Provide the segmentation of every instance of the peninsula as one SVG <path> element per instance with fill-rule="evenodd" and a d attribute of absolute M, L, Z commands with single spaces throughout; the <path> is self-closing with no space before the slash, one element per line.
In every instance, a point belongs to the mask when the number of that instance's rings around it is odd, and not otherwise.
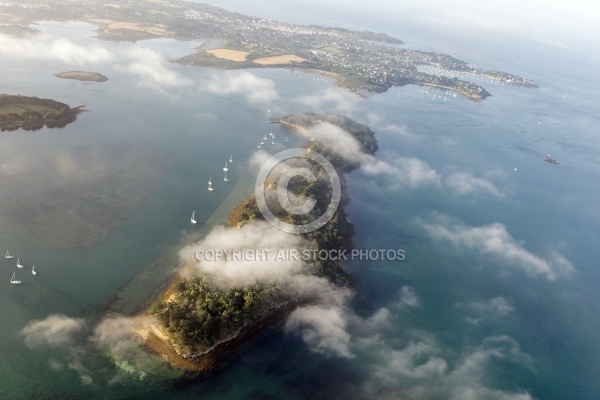
<path fill-rule="evenodd" d="M 165 357 L 174 365 L 182 369 L 192 371 L 206 371 L 212 368 L 225 354 L 248 341 L 267 327 L 277 323 L 298 306 L 313 302 L 315 294 L 299 293 L 294 280 L 278 279 L 223 288 L 211 273 L 201 272 L 195 267 L 196 260 L 183 261 L 180 273 L 173 280 L 166 290 L 142 315 L 145 324 L 136 327 L 136 331 L 150 348 Z M 341 155 L 316 140 L 310 140 L 304 151 L 317 151 L 333 165 L 340 177 L 342 185 L 342 202 L 333 216 L 325 225 L 315 231 L 303 234 L 304 249 L 311 252 L 350 249 L 353 227 L 347 220 L 343 206 L 348 202 L 343 175 L 360 166 L 355 162 L 344 159 Z M 372 130 L 341 115 L 311 114 L 295 114 L 273 121 L 279 122 L 293 130 L 306 130 L 320 123 L 329 123 L 342 128 L 359 142 L 362 152 L 373 155 L 378 148 Z M 310 216 L 291 214 L 274 204 L 269 204 L 277 218 L 302 225 L 309 218 L 322 215 L 327 207 L 331 191 L 331 183 L 319 173 L 317 164 L 309 167 L 319 179 L 309 184 L 297 181 L 289 186 L 295 195 L 314 199 L 316 204 Z M 353 277 L 344 270 L 340 260 L 313 258 L 306 260 L 301 276 L 324 279 L 334 286 L 351 290 L 354 286 Z M 255 196 L 251 194 L 232 211 L 227 222 L 227 229 L 236 230 L 259 224 L 266 224 L 257 204 Z M 267 181 L 264 188 L 272 187 L 273 182 Z"/>
<path fill-rule="evenodd" d="M 84 71 L 66 71 L 53 75 L 59 78 L 68 79 L 73 79 L 83 81 L 103 82 L 109 79 L 100 73 Z"/>
<path fill-rule="evenodd" d="M 82 106 L 71 108 L 66 104 L 50 99 L 46 99 L 17 95 L 0 94 L 0 131 L 12 131 L 21 128 L 25 130 L 35 130 L 43 128 L 45 126 L 49 128 L 62 127 L 76 120 L 77 115 L 81 112 L 85 111 Z"/>
<path fill-rule="evenodd" d="M 385 34 L 309 25 L 299 25 L 231 12 L 211 5 L 175 0 L 169 2 L 142 0 L 134 2 L 118 0 L 108 3 L 98 0 L 94 0 L 78 3 L 76 8 L 69 0 L 46 0 L 43 7 L 20 7 L 12 5 L 0 5 L 0 13 L 24 24 L 46 19 L 87 21 L 99 26 L 98 35 L 100 39 L 118 41 L 133 41 L 159 37 L 172 37 L 177 39 L 202 41 L 208 43 L 217 41 L 221 44 L 215 48 L 211 45 L 199 46 L 196 52 L 172 61 L 183 64 L 232 69 L 251 68 L 291 68 L 327 74 L 335 78 L 338 86 L 365 95 L 384 92 L 392 87 L 410 84 L 431 86 L 457 92 L 473 100 L 483 99 L 491 95 L 484 87 L 469 81 L 469 77 L 477 77 L 506 84 L 533 88 L 538 86 L 530 80 L 509 73 L 470 66 L 465 62 L 445 54 L 401 48 L 402 41 Z M 459 74 L 463 79 L 447 76 Z M 428 74 L 420 67 L 428 67 Z"/>

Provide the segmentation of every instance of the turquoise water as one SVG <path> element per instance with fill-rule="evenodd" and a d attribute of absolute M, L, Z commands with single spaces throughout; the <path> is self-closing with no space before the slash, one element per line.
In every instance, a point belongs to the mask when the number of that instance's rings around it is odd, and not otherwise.
<path fill-rule="evenodd" d="M 90 110 L 64 129 L 0 134 L 0 162 L 27 159 L 33 175 L 54 167 L 59 155 L 76 152 L 78 146 L 145 143 L 168 152 L 175 161 L 151 194 L 102 244 L 82 249 L 50 251 L 34 240 L 11 210 L 15 193 L 0 186 L 0 250 L 6 247 L 28 265 L 34 262 L 40 274 L 33 279 L 26 270 L 19 270 L 24 285 L 8 286 L 13 264 L 2 260 L 0 302 L 4 318 L 0 328 L 0 396 L 4 398 L 137 398 L 276 399 L 391 398 L 405 392 L 414 398 L 464 398 L 466 386 L 479 398 L 497 398 L 526 392 L 535 399 L 592 399 L 599 390 L 597 380 L 600 358 L 597 260 L 600 256 L 598 162 L 600 145 L 597 130 L 598 83 L 585 75 L 592 69 L 584 64 L 562 66 L 500 58 L 488 67 L 516 73 L 536 81 L 541 88 L 534 90 L 483 83 L 494 96 L 477 103 L 438 91 L 412 87 L 397 88 L 365 100 L 318 102 L 332 83 L 325 79 L 282 70 L 256 70 L 254 75 L 272 82 L 278 95 L 266 101 L 250 101 L 243 93 L 219 95 L 202 90 L 203 83 L 223 73 L 207 69 L 164 64 L 186 83 L 158 88 L 139 84 L 126 59 L 88 67 L 111 78 L 101 84 L 56 79 L 51 74 L 76 67 L 69 63 L 23 59 L 3 60 L 2 92 L 53 98 L 73 106 L 83 104 Z M 347 209 L 356 229 L 355 245 L 360 248 L 403 248 L 407 256 L 404 262 L 352 262 L 347 267 L 357 276 L 361 290 L 348 312 L 356 320 L 347 327 L 353 358 L 316 354 L 295 334 L 272 329 L 252 345 L 230 356 L 217 371 L 202 377 L 186 379 L 148 355 L 145 379 L 121 372 L 106 354 L 89 341 L 92 329 L 103 316 L 101 307 L 121 287 L 182 242 L 201 235 L 224 220 L 231 206 L 252 187 L 253 170 L 247 163 L 271 116 L 323 105 L 371 125 L 379 140 L 379 158 L 392 164 L 402 157 L 417 157 L 436 171 L 440 182 L 409 187 L 398 183 L 398 176 L 355 171 L 348 178 L 351 201 Z M 501 222 L 517 247 L 555 264 L 557 252 L 571 262 L 576 272 L 551 280 L 545 275 L 528 275 L 519 263 L 472 248 L 453 246 L 428 234 L 423 223 L 441 224 L 440 214 L 453 218 L 453 226 L 482 227 Z M 74 337 L 72 345 L 27 347 L 20 332 L 30 320 L 47 318 L 52 313 L 85 320 L 85 328 Z M 494 184 L 497 194 L 482 189 L 460 195 L 448 178 L 461 171 Z M 43 23 L 46 34 L 89 42 L 90 25 Z M 141 44 L 169 57 L 187 53 L 197 44 L 155 39 Z M 229 187 L 219 181 L 222 165 L 231 153 L 235 159 Z M 378 326 L 366 319 L 383 307 L 389 310 L 388 323 Z M 476 49 L 461 49 L 464 55 L 485 66 Z M 38 186 L 18 189 L 35 193 L 55 184 L 41 180 Z M 419 302 L 411 307 L 402 288 L 410 287 Z M 125 53 L 132 44 L 105 44 L 112 51 Z M 548 153 L 562 163 L 558 167 L 542 162 Z M 210 175 L 217 189 L 209 197 L 205 184 Z M 193 209 L 200 224 L 193 228 L 188 221 Z"/>

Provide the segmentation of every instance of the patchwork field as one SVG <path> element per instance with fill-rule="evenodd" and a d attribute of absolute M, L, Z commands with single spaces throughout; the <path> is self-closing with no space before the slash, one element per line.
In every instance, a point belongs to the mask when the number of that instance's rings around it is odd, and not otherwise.
<path fill-rule="evenodd" d="M 161 36 L 165 36 L 173 33 L 167 30 L 166 26 L 159 24 L 153 25 L 147 24 L 143 24 L 132 22 L 128 22 L 122 21 L 120 22 L 114 22 L 107 25 L 106 30 L 120 30 L 118 29 L 132 30 L 150 33 L 151 34 Z"/>
<path fill-rule="evenodd" d="M 238 62 L 245 61 L 247 56 L 250 52 L 243 51 L 233 50 L 221 48 L 221 49 L 206 50 L 206 52 L 215 56 L 215 57 L 232 61 L 236 61 Z"/>

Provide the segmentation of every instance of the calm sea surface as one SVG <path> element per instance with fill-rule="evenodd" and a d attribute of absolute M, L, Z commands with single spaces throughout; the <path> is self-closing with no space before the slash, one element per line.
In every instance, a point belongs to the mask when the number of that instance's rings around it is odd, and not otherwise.
<path fill-rule="evenodd" d="M 332 85 L 330 80 L 291 71 L 257 70 L 250 73 L 272 82 L 278 95 L 270 101 L 252 100 L 241 94 L 218 95 L 202 89 L 205 83 L 219 78 L 223 71 L 163 64 L 186 83 L 159 87 L 139 82 L 127 61 L 111 61 L 87 68 L 109 76 L 103 84 L 57 79 L 51 74 L 83 67 L 65 62 L 17 58 L 2 61 L 1 92 L 51 98 L 90 110 L 65 128 L 0 134 L 0 164 L 18 167 L 2 169 L 0 192 L 0 252 L 7 248 L 27 266 L 16 272 L 23 285 L 9 285 L 15 263 L 0 259 L 0 305 L 0 398 L 87 398 L 318 399 L 347 398 L 362 391 L 390 399 L 404 387 L 415 388 L 427 381 L 428 357 L 445 361 L 445 373 L 430 378 L 441 390 L 430 398 L 448 398 L 463 375 L 482 393 L 527 393 L 538 399 L 592 399 L 600 390 L 597 378 L 600 361 L 599 261 L 600 253 L 598 94 L 599 86 L 583 64 L 545 68 L 522 59 L 484 62 L 474 49 L 462 49 L 468 61 L 532 78 L 541 88 L 533 90 L 480 81 L 494 96 L 477 103 L 440 91 L 408 86 L 363 100 L 352 99 L 351 111 L 343 102 L 305 101 L 313 96 L 321 99 Z M 178 380 L 179 374 L 150 357 L 147 372 L 128 374 L 89 342 L 90 332 L 81 332 L 76 346 L 27 347 L 20 332 L 29 321 L 57 314 L 83 319 L 90 330 L 104 314 L 103 307 L 125 283 L 146 271 L 150 277 L 146 288 L 127 291 L 113 311 L 134 309 L 146 293 L 168 276 L 173 265 L 166 262 L 157 269 L 156 260 L 171 260 L 179 244 L 198 238 L 223 221 L 232 206 L 253 188 L 254 172 L 247 164 L 271 116 L 310 110 L 315 103 L 371 125 L 379 142 L 379 157 L 392 164 L 403 157 L 417 157 L 437 172 L 442 183 L 409 187 L 397 184 L 393 175 L 353 172 L 348 178 L 351 202 L 347 209 L 356 229 L 355 245 L 359 248 L 405 249 L 405 262 L 353 262 L 348 265 L 362 287 L 353 311 L 365 318 L 383 307 L 390 309 L 390 323 L 374 337 L 351 329 L 351 333 L 378 346 L 355 343 L 353 359 L 315 354 L 295 335 L 274 331 L 258 339 L 251 347 L 230 356 L 216 372 L 189 382 Z M 161 176 L 151 193 L 103 243 L 86 248 L 50 251 L 33 238 L 13 210 L 14 199 L 23 194 L 35 195 L 70 182 L 71 174 L 60 174 L 60 165 L 83 148 L 116 149 L 144 144 L 165 152 L 174 162 Z M 428 235 L 422 223 L 448 217 L 463 228 L 502 224 L 518 248 L 555 264 L 559 253 L 575 267 L 574 273 L 551 280 L 543 275 L 532 276 L 496 254 L 492 256 L 467 246 L 459 249 Z M 149 48 L 169 59 L 188 53 L 200 43 L 153 40 L 138 44 L 101 43 L 111 51 L 123 55 L 138 47 Z M 46 36 L 90 42 L 91 25 L 45 23 L 40 26 Z M 483 190 L 459 194 L 448 177 L 461 172 L 492 182 L 497 192 Z M 412 356 L 412 374 L 402 370 L 401 360 L 410 343 L 421 343 L 421 353 Z M 402 306 L 402 288 L 411 287 L 419 303 L 415 308 Z M 468 370 L 468 361 L 486 357 L 486 376 Z M 235 160 L 226 183 L 222 182 L 222 165 L 231 154 Z M 510 310 L 495 318 L 492 300 L 500 298 Z M 385 349 L 404 354 L 395 364 L 376 353 Z M 26 171 L 30 185 L 18 185 L 8 177 Z M 382 371 L 400 370 L 391 383 L 381 378 Z M 548 152 L 561 163 L 556 166 L 542 162 Z M 118 167 L 106 165 L 108 176 L 119 176 Z M 200 224 L 191 227 L 189 219 L 193 209 Z M 205 190 L 209 176 L 215 183 L 215 192 Z M 28 269 L 32 263 L 40 273 L 33 278 Z"/>

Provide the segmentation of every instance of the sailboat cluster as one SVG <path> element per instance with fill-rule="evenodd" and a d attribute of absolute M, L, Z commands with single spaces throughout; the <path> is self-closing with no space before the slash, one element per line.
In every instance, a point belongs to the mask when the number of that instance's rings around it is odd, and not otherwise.
<path fill-rule="evenodd" d="M 234 156 L 230 155 L 229 159 L 225 161 L 225 165 L 223 168 L 224 176 L 223 181 L 225 182 L 229 182 L 228 173 L 230 169 L 230 165 L 233 164 L 233 157 Z M 208 191 L 211 192 L 215 190 L 213 186 L 212 177 L 209 177 L 208 184 Z M 197 220 L 195 218 L 195 210 L 194 210 L 190 219 L 191 224 L 197 224 Z"/>
<path fill-rule="evenodd" d="M 233 158 L 231 155 L 228 160 L 225 161 L 225 165 L 223 168 L 224 176 L 223 180 L 225 181 L 223 182 L 228 182 L 229 180 L 227 173 L 228 173 L 230 164 L 233 164 Z M 210 177 L 208 183 L 208 191 L 214 191 L 214 189 L 212 185 L 212 177 Z"/>
<path fill-rule="evenodd" d="M 271 142 L 270 143 L 271 145 L 275 145 L 275 135 L 271 129 L 270 133 L 265 133 L 261 140 L 257 146 L 258 149 L 264 148 L 262 147 L 269 142 L 269 137 Z M 289 143 L 289 135 L 287 135 L 284 141 L 285 143 Z"/>
<path fill-rule="evenodd" d="M 16 275 L 16 270 L 15 270 L 12 275 L 10 283 L 13 284 L 17 285 L 23 283 L 19 280 L 17 280 Z M 14 259 L 14 256 L 10 254 L 9 250 L 7 250 L 4 258 L 7 260 Z M 25 267 L 20 263 L 20 258 L 17 258 L 16 266 L 19 270 Z M 37 275 L 37 272 L 35 271 L 35 267 L 33 264 L 32 267 L 32 275 Z"/>
<path fill-rule="evenodd" d="M 271 145 L 275 145 L 275 141 L 276 137 L 272 129 L 269 133 L 265 133 L 257 146 L 258 149 L 260 149 L 264 146 L 270 142 Z M 222 169 L 224 174 L 223 179 L 224 182 L 229 182 L 228 173 L 234 161 L 231 155 L 228 160 L 225 161 L 225 165 Z M 212 177 L 209 177 L 208 184 L 208 191 L 212 193 L 215 189 L 213 185 Z M 197 224 L 197 220 L 195 218 L 195 209 L 192 213 L 190 220 L 191 224 Z M 290 143 L 289 139 L 289 135 L 285 136 L 284 143 Z"/>

